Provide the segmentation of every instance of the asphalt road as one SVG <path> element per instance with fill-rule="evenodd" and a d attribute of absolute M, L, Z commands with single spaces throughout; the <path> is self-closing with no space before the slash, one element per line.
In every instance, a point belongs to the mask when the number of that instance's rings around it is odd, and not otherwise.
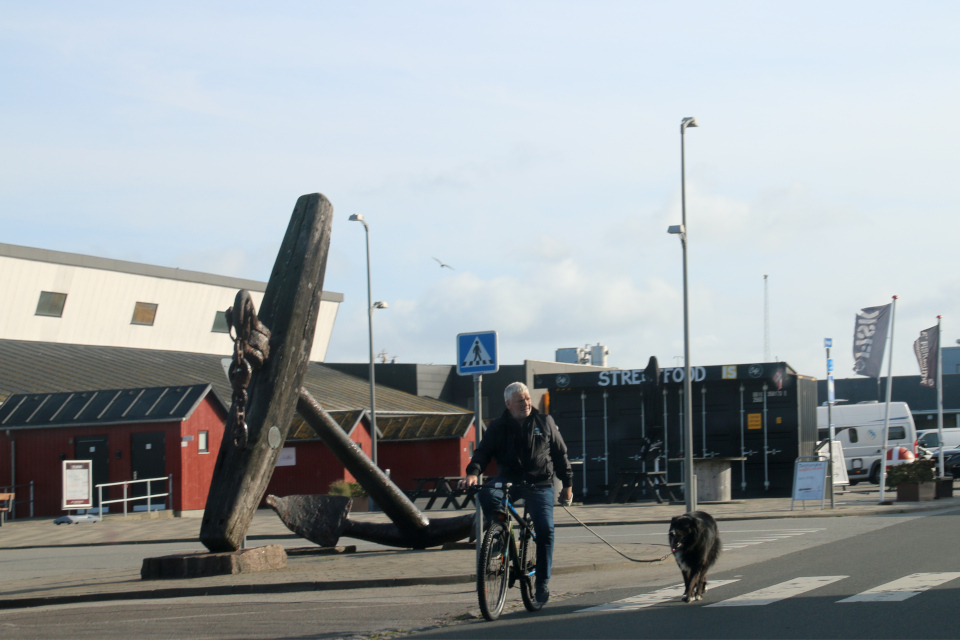
<path fill-rule="evenodd" d="M 704 601 L 687 605 L 662 590 L 678 583 L 680 573 L 674 564 L 640 565 L 630 570 L 556 575 L 552 581 L 553 599 L 539 614 L 527 614 L 514 590 L 502 619 L 492 624 L 478 618 L 475 590 L 469 585 L 132 601 L 0 611 L 0 638 L 368 638 L 383 634 L 446 638 L 608 638 L 631 637 L 895 638 L 956 637 L 960 624 L 960 608 L 952 606 L 960 580 L 948 580 L 903 601 L 842 603 L 838 601 L 916 573 L 958 572 L 960 578 L 960 555 L 953 552 L 960 510 L 912 515 L 843 518 L 775 519 L 720 523 L 725 552 L 710 578 L 713 584 Z M 181 545 L 137 545 L 80 549 L 0 551 L 0 571 L 25 576 L 31 571 L 69 577 L 73 562 L 105 568 L 185 548 Z M 760 606 L 708 606 L 789 582 L 797 589 L 811 584 L 795 584 L 797 578 L 831 576 L 813 584 L 812 588 Z M 597 528 L 598 533 L 626 551 L 635 540 L 657 541 L 665 539 L 664 525 L 624 525 Z M 563 540 L 592 535 L 579 528 L 559 529 L 558 553 L 563 553 Z M 613 610 L 591 610 L 631 598 L 640 598 L 637 602 L 615 604 Z"/>

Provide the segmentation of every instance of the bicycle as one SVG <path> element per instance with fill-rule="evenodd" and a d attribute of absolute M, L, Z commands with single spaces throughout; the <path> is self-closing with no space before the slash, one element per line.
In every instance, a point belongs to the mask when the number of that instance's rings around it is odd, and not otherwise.
<path fill-rule="evenodd" d="M 491 488 L 504 491 L 504 497 L 499 510 L 490 514 L 491 521 L 481 544 L 477 568 L 477 587 L 480 610 L 486 620 L 493 621 L 499 617 L 505 604 L 507 589 L 515 586 L 519 582 L 522 600 L 526 609 L 531 612 L 539 611 L 544 606 L 535 599 L 536 559 L 536 536 L 531 518 L 524 507 L 524 516 L 520 515 L 510 500 L 510 487 L 532 486 L 524 484 L 496 483 L 491 487 L 483 487 L 475 485 L 468 490 L 472 494 L 476 494 L 483 488 Z M 514 520 L 519 527 L 519 548 L 514 531 Z"/>

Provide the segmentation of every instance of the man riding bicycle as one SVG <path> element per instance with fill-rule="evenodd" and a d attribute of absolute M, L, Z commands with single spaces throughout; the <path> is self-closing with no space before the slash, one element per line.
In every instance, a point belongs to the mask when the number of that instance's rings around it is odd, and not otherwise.
<path fill-rule="evenodd" d="M 498 475 L 491 482 L 527 483 L 533 487 L 523 486 L 516 496 L 525 500 L 527 513 L 531 516 L 537 538 L 536 599 L 540 605 L 548 601 L 554 537 L 554 476 L 562 483 L 561 501 L 569 503 L 572 498 L 573 471 L 567 456 L 567 448 L 556 424 L 549 415 L 545 415 L 532 408 L 529 390 L 522 382 L 513 382 L 504 391 L 506 409 L 500 417 L 491 421 L 466 470 L 466 476 L 460 485 L 469 486 L 477 484 L 478 478 L 492 458 L 498 463 Z M 481 507 L 487 516 L 500 508 L 503 496 L 502 491 L 486 488 L 479 493 Z"/>

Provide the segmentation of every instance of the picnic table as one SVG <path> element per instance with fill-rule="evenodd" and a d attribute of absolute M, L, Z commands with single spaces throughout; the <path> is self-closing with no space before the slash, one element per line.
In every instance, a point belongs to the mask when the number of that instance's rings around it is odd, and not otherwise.
<path fill-rule="evenodd" d="M 665 471 L 644 471 L 640 469 L 619 469 L 614 482 L 610 485 L 606 503 L 620 503 L 633 502 L 639 499 L 639 493 L 646 487 L 650 488 L 657 503 L 663 504 L 661 490 L 668 497 L 670 502 L 681 502 L 673 492 L 673 488 L 682 486 L 682 483 L 666 483 Z"/>
<path fill-rule="evenodd" d="M 13 493 L 0 493 L 0 526 L 2 526 L 6 518 L 7 513 L 10 511 L 13 505 L 15 494 Z"/>
<path fill-rule="evenodd" d="M 468 494 L 457 486 L 461 476 L 447 476 L 445 477 L 436 477 L 414 478 L 417 483 L 416 488 L 412 491 L 408 491 L 407 494 L 411 501 L 424 497 L 429 497 L 429 501 L 423 510 L 430 510 L 438 498 L 445 498 L 440 508 L 444 509 L 451 505 L 456 509 L 462 509 L 474 500 L 474 496 Z M 463 497 L 463 501 L 458 501 L 459 497 Z"/>

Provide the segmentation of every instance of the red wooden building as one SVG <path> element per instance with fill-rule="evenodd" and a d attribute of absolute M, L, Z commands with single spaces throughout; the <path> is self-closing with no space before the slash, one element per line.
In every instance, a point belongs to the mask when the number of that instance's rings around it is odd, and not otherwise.
<path fill-rule="evenodd" d="M 29 515 L 29 506 L 22 502 L 23 485 L 34 482 L 34 516 L 61 516 L 61 460 L 94 459 L 94 484 L 173 475 L 172 508 L 182 515 L 198 515 L 203 511 L 223 433 L 231 390 L 218 355 L 0 340 L 0 398 L 11 393 L 0 407 L 0 487 L 18 485 L 17 518 Z M 414 489 L 418 477 L 458 476 L 463 473 L 473 448 L 473 412 L 436 400 L 378 386 L 379 462 L 402 490 Z M 326 493 L 334 480 L 355 481 L 308 426 L 297 415 L 266 494 L 280 495 Z M 369 457 L 372 450 L 368 414 L 369 388 L 367 381 L 311 362 L 303 384 Z M 104 500 L 122 497 L 121 490 L 114 488 Z M 140 387 L 117 389 L 123 383 Z M 119 503 L 109 510 L 123 512 Z M 167 491 L 154 486 L 154 494 Z"/>
<path fill-rule="evenodd" d="M 165 504 L 176 511 L 203 509 L 223 433 L 227 410 L 207 385 L 13 395 L 0 408 L 0 458 L 11 466 L 10 472 L 17 485 L 34 482 L 34 516 L 62 516 L 62 460 L 92 460 L 94 485 L 173 475 L 172 499 Z M 104 490 L 104 501 L 123 497 L 123 487 L 112 487 Z M 151 493 L 168 493 L 168 482 L 151 483 Z M 128 495 L 145 495 L 146 484 L 130 485 Z M 106 506 L 113 512 L 124 510 L 121 503 Z M 130 503 L 128 510 L 140 504 Z"/>

